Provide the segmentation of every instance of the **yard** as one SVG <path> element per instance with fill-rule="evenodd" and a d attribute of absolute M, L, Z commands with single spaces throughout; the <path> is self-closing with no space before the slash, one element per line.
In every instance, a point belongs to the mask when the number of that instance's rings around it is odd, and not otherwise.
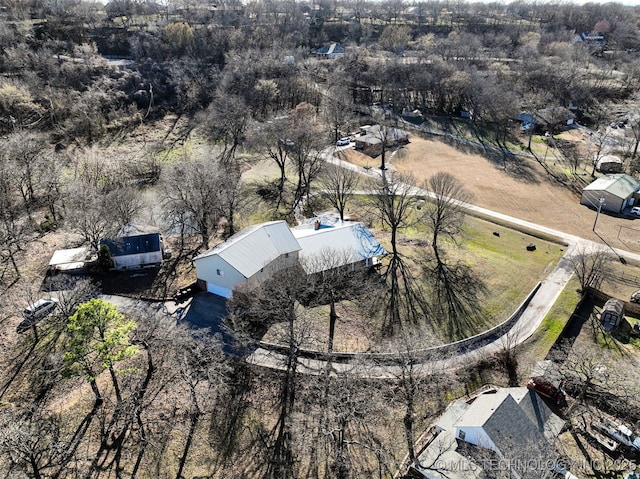
<path fill-rule="evenodd" d="M 601 242 L 601 238 L 592 231 L 596 212 L 580 204 L 580 196 L 564 186 L 553 181 L 535 159 L 518 157 L 517 164 L 511 164 L 505 169 L 503 163 L 483 156 L 477 149 L 464 148 L 438 140 L 421 138 L 414 134 L 411 138 L 411 143 L 397 152 L 390 163 L 395 170 L 413 175 L 419 185 L 437 172 L 445 171 L 459 179 L 474 196 L 476 205 L 591 240 Z M 637 239 L 640 235 L 640 220 L 613 217 L 602 213 L 598 219 L 596 231 L 611 246 L 632 251 L 640 251 L 640 244 Z M 353 150 L 347 150 L 342 153 L 343 158 L 364 167 L 379 167 L 379 159 L 374 159 Z M 590 182 L 590 176 L 582 171 L 585 184 Z"/>
<path fill-rule="evenodd" d="M 486 286 L 486 292 L 480 299 L 480 306 L 487 320 L 484 324 L 478 326 L 478 333 L 505 320 L 538 282 L 556 265 L 564 250 L 564 246 L 531 237 L 525 234 L 475 218 L 468 218 L 465 237 L 458 247 L 448 247 L 448 254 L 452 260 L 461 260 L 471 268 L 477 280 Z M 386 341 L 378 335 L 381 328 L 380 319 L 363 314 L 352 303 L 338 304 L 338 320 L 334 345 L 334 351 L 378 351 L 387 349 Z M 307 337 L 304 348 L 326 350 L 328 330 L 329 307 L 325 306 L 305 312 L 304 319 Z M 414 257 L 424 253 L 425 248 L 420 246 L 420 239 L 424 239 L 425 231 L 414 231 L 404 237 L 399 248 L 404 255 Z M 278 324 L 271 328 L 264 339 L 268 341 L 275 341 L 282 336 L 284 325 Z M 420 333 L 426 343 L 446 341 L 445 337 L 436 340 L 428 327 Z M 384 246 L 388 239 L 385 230 L 373 230 L 376 236 Z M 526 246 L 533 241 L 536 245 L 536 251 L 527 251 Z"/>

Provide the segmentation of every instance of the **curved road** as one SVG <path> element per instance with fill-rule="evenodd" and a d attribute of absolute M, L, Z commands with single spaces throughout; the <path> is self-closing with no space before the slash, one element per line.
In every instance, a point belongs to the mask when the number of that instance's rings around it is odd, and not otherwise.
<path fill-rule="evenodd" d="M 555 237 L 558 241 L 567 245 L 567 250 L 557 265 L 543 281 L 537 292 L 513 327 L 502 336 L 473 349 L 458 353 L 454 357 L 425 361 L 414 366 L 414 373 L 430 374 L 436 371 L 451 370 L 492 354 L 506 347 L 512 347 L 525 341 L 535 332 L 569 281 L 573 273 L 571 259 L 578 254 L 602 250 L 610 250 L 607 246 L 553 229 L 473 205 L 464 205 L 468 210 L 489 218 L 493 218 L 515 229 L 522 228 Z M 333 363 L 332 368 L 337 373 L 346 373 L 369 378 L 393 378 L 402 375 L 402 367 L 388 364 L 377 364 L 375 360 L 367 360 L 367 354 L 362 354 L 350 363 Z M 270 368 L 284 369 L 285 356 L 259 347 L 247 358 L 250 363 Z M 365 176 L 376 178 L 382 174 L 379 169 L 365 169 L 335 157 L 331 151 L 338 151 L 342 148 L 332 148 L 323 152 L 324 160 L 329 163 L 356 171 Z M 327 365 L 326 361 L 300 358 L 298 371 L 313 374 L 319 374 L 325 371 Z M 640 254 L 620 250 L 612 250 L 620 257 L 640 261 Z M 425 190 L 406 185 L 412 194 L 428 197 L 434 195 Z"/>

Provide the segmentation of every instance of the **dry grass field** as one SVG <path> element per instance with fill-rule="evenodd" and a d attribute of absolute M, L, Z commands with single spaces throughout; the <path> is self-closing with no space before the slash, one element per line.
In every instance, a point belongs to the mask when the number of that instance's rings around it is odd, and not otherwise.
<path fill-rule="evenodd" d="M 438 172 L 445 171 L 457 177 L 473 194 L 476 205 L 591 240 L 602 241 L 592 231 L 596 212 L 581 205 L 579 195 L 560 184 L 554 183 L 541 166 L 533 159 L 518 158 L 517 165 L 511 164 L 506 170 L 502 163 L 485 157 L 476 150 L 461 149 L 439 140 L 425 139 L 413 135 L 410 144 L 396 153 L 390 163 L 395 170 L 412 174 L 419 184 Z M 597 231 L 605 241 L 614 247 L 640 252 L 640 220 L 613 217 L 602 213 L 597 222 Z M 344 158 L 361 166 L 379 167 L 379 159 L 374 159 L 353 150 L 343 152 Z M 590 181 L 588 175 L 583 178 Z"/>

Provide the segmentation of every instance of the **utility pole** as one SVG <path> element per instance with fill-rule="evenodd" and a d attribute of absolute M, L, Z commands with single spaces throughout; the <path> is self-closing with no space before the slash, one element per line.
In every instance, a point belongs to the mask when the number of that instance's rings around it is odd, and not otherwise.
<path fill-rule="evenodd" d="M 593 227 L 593 231 L 595 232 L 597 221 L 602 207 L 605 203 L 605 201 L 604 197 L 600 197 L 598 201 L 598 207 L 594 223 Z"/>

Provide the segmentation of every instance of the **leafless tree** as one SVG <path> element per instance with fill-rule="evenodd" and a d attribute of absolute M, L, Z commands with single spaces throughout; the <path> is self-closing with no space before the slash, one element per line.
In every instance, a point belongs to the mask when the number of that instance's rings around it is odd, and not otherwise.
<path fill-rule="evenodd" d="M 244 143 L 244 137 L 250 118 L 250 110 L 242 97 L 218 92 L 209 106 L 202 116 L 203 117 L 201 127 L 213 142 L 220 142 L 223 146 L 223 151 L 221 155 L 221 159 L 228 169 L 235 157 L 236 151 Z"/>
<path fill-rule="evenodd" d="M 577 247 L 575 253 L 569 256 L 567 259 L 574 273 L 578 279 L 582 290 L 591 287 L 597 289 L 604 283 L 611 279 L 612 271 L 611 265 L 615 258 L 612 254 L 603 249 L 598 249 L 594 251 L 589 251 L 584 248 Z"/>
<path fill-rule="evenodd" d="M 195 234 L 200 236 L 200 248 L 208 248 L 211 238 L 215 233 L 220 216 L 220 204 L 219 193 L 223 184 L 219 159 L 215 157 L 209 158 L 185 158 L 181 161 L 173 164 L 164 171 L 163 184 L 163 204 L 166 221 L 184 234 Z"/>
<path fill-rule="evenodd" d="M 333 165 L 327 165 L 324 169 L 321 177 L 319 181 L 322 189 L 321 194 L 331 205 L 338 210 L 340 216 L 340 220 L 344 222 L 344 213 L 348 203 L 358 186 L 360 175 L 356 170 Z"/>
<path fill-rule="evenodd" d="M 117 188 L 107 193 L 104 200 L 107 206 L 107 213 L 112 219 L 113 224 L 115 228 L 120 228 L 134 221 L 142 212 L 146 205 L 142 197 L 140 190 L 130 186 Z"/>
<path fill-rule="evenodd" d="M 98 251 L 100 242 L 106 235 L 110 231 L 114 229 L 115 223 L 110 212 L 111 205 L 106 202 L 102 192 L 89 184 L 81 181 L 76 181 L 68 185 L 67 189 L 68 199 L 65 205 L 67 224 L 74 230 L 81 234 L 85 241 L 88 242 L 94 251 Z"/>
<path fill-rule="evenodd" d="M 415 180 L 411 177 L 393 173 L 385 174 L 373 185 L 372 205 L 383 226 L 389 228 L 391 235 L 390 241 L 391 249 L 388 261 L 384 274 L 388 282 L 388 291 L 383 303 L 385 319 L 384 330 L 388 335 L 396 328 L 401 327 L 404 322 L 418 322 L 428 314 L 428 309 L 424 297 L 424 293 L 415 279 L 411 270 L 403 259 L 398 247 L 398 236 L 402 229 L 409 227 L 421 221 L 421 215 L 417 208 L 421 201 L 411 186 Z"/>
<path fill-rule="evenodd" d="M 425 204 L 425 216 L 432 233 L 431 245 L 438 262 L 439 260 L 439 241 L 441 237 L 454 241 L 464 232 L 464 221 L 466 214 L 466 205 L 472 201 L 473 196 L 458 179 L 446 172 L 440 172 L 432 176 L 425 186 L 433 195 L 430 201 Z"/>
<path fill-rule="evenodd" d="M 404 432 L 409 462 L 414 465 L 417 460 L 415 448 L 416 439 L 415 433 L 419 410 L 423 416 L 425 403 L 432 402 L 427 408 L 433 407 L 433 394 L 437 395 L 447 383 L 447 377 L 443 370 L 447 358 L 440 353 L 430 353 L 426 349 L 435 343 L 432 331 L 427 331 L 423 329 L 417 333 L 402 330 L 392 344 L 392 350 L 395 356 L 393 363 L 396 371 L 392 387 L 391 401 L 404 409 L 403 421 Z"/>

